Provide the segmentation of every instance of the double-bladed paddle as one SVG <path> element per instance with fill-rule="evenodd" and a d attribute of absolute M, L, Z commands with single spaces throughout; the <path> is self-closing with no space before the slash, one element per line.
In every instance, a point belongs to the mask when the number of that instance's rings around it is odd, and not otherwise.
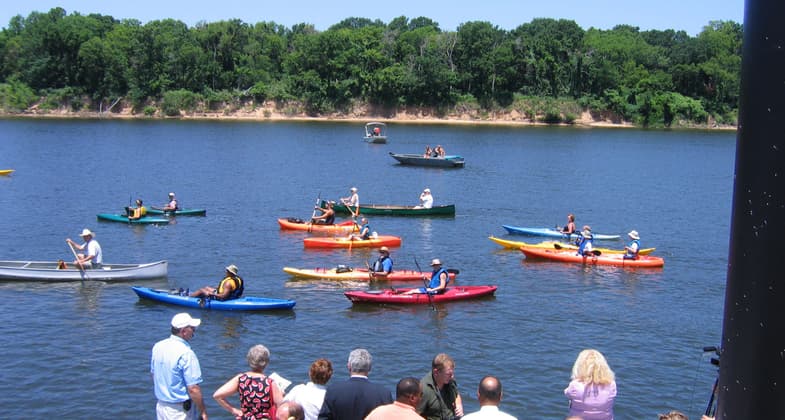
<path fill-rule="evenodd" d="M 425 287 L 424 290 L 428 297 L 430 305 L 431 305 L 433 311 L 437 311 L 436 310 L 434 303 L 432 294 L 427 291 L 428 285 L 428 284 L 425 279 L 426 278 L 423 278 L 423 282 Z M 421 274 L 423 274 L 423 273 L 415 256 L 414 258 L 414 262 Z"/>

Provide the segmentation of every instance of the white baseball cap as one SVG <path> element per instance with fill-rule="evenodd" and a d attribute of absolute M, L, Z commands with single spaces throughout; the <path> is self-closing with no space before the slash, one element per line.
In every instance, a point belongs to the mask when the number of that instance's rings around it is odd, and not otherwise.
<path fill-rule="evenodd" d="M 171 326 L 175 328 L 181 329 L 189 326 L 193 327 L 197 327 L 201 324 L 201 320 L 196 318 L 192 318 L 188 313 L 178 313 L 172 318 L 171 322 Z"/>

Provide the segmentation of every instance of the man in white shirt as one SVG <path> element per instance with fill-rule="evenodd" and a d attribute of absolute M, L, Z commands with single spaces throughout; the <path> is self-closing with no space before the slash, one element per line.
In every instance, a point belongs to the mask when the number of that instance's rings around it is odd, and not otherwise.
<path fill-rule="evenodd" d="M 463 417 L 462 420 L 517 420 L 517 418 L 501 411 L 498 407 L 502 398 L 502 386 L 500 381 L 495 376 L 485 376 L 480 382 L 477 393 L 478 399 L 480 403 L 480 410 L 469 414 Z"/>
<path fill-rule="evenodd" d="M 429 188 L 425 188 L 421 194 L 419 200 L 420 198 L 420 205 L 415 207 L 421 208 L 425 208 L 428 209 L 432 208 L 433 204 L 433 197 Z"/>

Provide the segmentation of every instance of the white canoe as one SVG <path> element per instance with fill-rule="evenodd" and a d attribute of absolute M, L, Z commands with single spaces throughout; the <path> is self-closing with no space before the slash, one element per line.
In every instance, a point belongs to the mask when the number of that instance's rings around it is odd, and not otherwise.
<path fill-rule="evenodd" d="M 83 281 L 87 280 L 100 281 L 121 281 L 151 279 L 163 278 L 167 276 L 168 265 L 167 261 L 138 264 L 103 264 L 101 268 L 82 270 L 76 268 L 68 261 L 68 268 L 58 269 L 58 262 L 54 261 L 0 261 L 0 281 L 30 281 L 53 282 Z"/>

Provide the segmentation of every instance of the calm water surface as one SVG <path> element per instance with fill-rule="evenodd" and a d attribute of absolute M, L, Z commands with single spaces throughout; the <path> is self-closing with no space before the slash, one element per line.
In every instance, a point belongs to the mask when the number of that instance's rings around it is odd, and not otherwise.
<path fill-rule="evenodd" d="M 456 374 L 467 412 L 476 410 L 476 384 L 485 373 L 500 376 L 505 388 L 504 409 L 523 419 L 562 419 L 567 411 L 563 395 L 575 357 L 584 347 L 602 350 L 618 377 L 617 419 L 656 418 L 656 414 L 678 408 L 696 419 L 704 409 L 716 373 L 700 347 L 719 343 L 726 272 L 735 134 L 722 132 L 389 125 L 389 145 L 363 144 L 361 123 L 265 123 L 0 120 L 0 169 L 17 169 L 12 177 L 0 177 L 0 260 L 51 260 L 71 258 L 64 240 L 86 227 L 95 230 L 107 263 L 169 260 L 169 278 L 145 283 L 149 286 L 194 288 L 217 282 L 227 264 L 236 263 L 247 282 L 245 294 L 297 299 L 295 310 L 270 313 L 191 312 L 204 320 L 192 344 L 202 363 L 206 396 L 245 366 L 244 356 L 251 344 L 262 343 L 272 350 L 270 368 L 295 383 L 306 382 L 309 363 L 320 356 L 333 360 L 336 380 L 344 380 L 347 353 L 355 347 L 367 347 L 375 357 L 371 378 L 393 389 L 402 376 L 423 376 L 436 352 L 447 352 L 456 359 Z M 130 284 L 67 284 L 0 283 L 3 363 L 0 369 L 0 403 L 5 418 L 152 418 L 155 403 L 149 371 L 150 346 L 168 335 L 168 322 L 178 308 L 137 300 Z M 293 280 L 281 267 L 362 266 L 376 254 L 366 250 L 315 251 L 302 249 L 303 234 L 279 231 L 275 218 L 289 216 L 307 218 L 317 197 L 333 199 L 346 195 L 356 185 L 364 203 L 415 204 L 422 188 L 430 187 L 438 203 L 456 203 L 456 218 L 371 218 L 372 230 L 403 237 L 403 246 L 392 253 L 397 268 L 413 268 L 436 257 L 460 271 L 458 284 L 498 284 L 495 298 L 440 306 L 436 312 L 427 307 L 353 306 L 341 292 L 367 284 Z M 520 252 L 503 250 L 486 238 L 490 235 L 506 237 L 502 224 L 543 227 L 563 223 L 568 212 L 576 213 L 578 225 L 591 224 L 595 232 L 623 234 L 638 229 L 645 247 L 655 247 L 667 264 L 662 270 L 628 270 L 526 261 Z M 159 206 L 173 190 L 185 207 L 207 207 L 206 218 L 179 218 L 171 225 L 136 227 L 95 221 L 98 212 L 118 212 L 134 197 Z M 453 170 L 401 167 L 387 153 L 418 153 L 427 145 L 443 144 L 448 154 L 464 155 L 466 168 Z M 206 399 L 211 418 L 231 418 L 210 398 Z"/>

